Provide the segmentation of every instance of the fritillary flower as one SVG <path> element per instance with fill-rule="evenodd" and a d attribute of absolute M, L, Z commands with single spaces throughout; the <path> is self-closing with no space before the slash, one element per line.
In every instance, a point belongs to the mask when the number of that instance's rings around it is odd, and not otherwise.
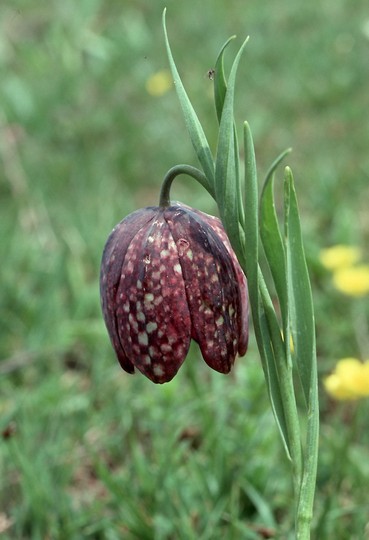
<path fill-rule="evenodd" d="M 248 302 L 247 283 L 220 220 L 184 205 L 177 203 L 166 207 L 147 207 L 134 212 L 121 221 L 113 230 L 104 249 L 101 268 L 101 300 L 104 319 L 114 348 L 122 368 L 132 374 L 135 367 L 155 383 L 169 382 L 175 375 L 185 359 L 192 338 L 198 343 L 205 362 L 216 371 L 226 374 L 230 371 L 237 355 L 245 355 L 248 341 Z"/>

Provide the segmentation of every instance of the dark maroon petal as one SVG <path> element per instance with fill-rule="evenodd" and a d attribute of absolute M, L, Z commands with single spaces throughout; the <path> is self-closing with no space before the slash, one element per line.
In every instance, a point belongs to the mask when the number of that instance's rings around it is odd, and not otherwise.
<path fill-rule="evenodd" d="M 237 260 L 235 266 L 236 273 L 238 277 L 240 300 L 240 308 L 238 316 L 239 328 L 239 333 L 238 354 L 243 357 L 247 352 L 249 335 L 249 302 L 248 287 L 246 278 Z"/>
<path fill-rule="evenodd" d="M 182 272 L 175 243 L 161 211 L 159 210 L 153 223 L 141 230 L 132 240 L 128 248 L 121 271 L 120 282 L 117 297 L 117 308 L 118 333 L 126 355 L 137 368 L 155 383 L 163 383 L 172 379 L 182 364 L 188 351 L 191 337 L 191 323 Z"/>
<path fill-rule="evenodd" d="M 145 208 L 132 213 L 124 219 L 114 228 L 109 237 L 105 246 L 102 258 L 100 276 L 100 288 L 101 304 L 104 318 L 110 338 L 119 361 L 123 369 L 130 373 L 134 373 L 134 367 L 127 357 L 120 342 L 117 329 L 116 312 L 116 298 L 123 262 L 129 245 L 133 238 L 141 228 L 148 224 L 152 220 L 158 210 L 154 208 Z"/>
<path fill-rule="evenodd" d="M 237 311 L 237 315 L 239 331 L 239 335 L 238 352 L 240 356 L 245 355 L 248 346 L 249 326 L 249 306 L 247 281 L 244 273 L 239 263 L 236 255 L 230 243 L 229 239 L 219 218 L 194 210 L 193 211 L 201 216 L 214 230 L 223 242 L 227 249 L 232 260 L 237 277 L 239 288 L 239 304 L 240 308 Z"/>
<path fill-rule="evenodd" d="M 238 349 L 238 336 L 239 332 L 238 317 L 240 310 L 240 297 L 238 289 L 238 278 L 228 251 L 224 244 L 211 226 L 202 218 L 201 214 L 181 205 L 175 205 L 165 210 L 165 216 L 177 246 L 180 261 L 185 281 L 188 304 L 190 309 L 192 325 L 192 336 L 199 344 L 204 359 L 211 368 L 223 373 L 228 373 L 233 365 Z"/>

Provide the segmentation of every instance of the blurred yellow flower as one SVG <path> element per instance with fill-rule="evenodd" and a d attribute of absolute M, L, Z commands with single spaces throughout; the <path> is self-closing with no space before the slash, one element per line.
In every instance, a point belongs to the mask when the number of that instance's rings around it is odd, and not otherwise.
<path fill-rule="evenodd" d="M 364 363 L 355 358 L 345 358 L 338 361 L 334 372 L 324 380 L 324 385 L 326 390 L 331 397 L 341 400 L 351 400 L 369 396 L 369 360 Z"/>
<path fill-rule="evenodd" d="M 155 97 L 159 97 L 165 94 L 171 88 L 173 84 L 173 80 L 170 71 L 166 69 L 157 72 L 152 75 L 147 79 L 146 84 L 146 89 L 149 94 Z"/>
<path fill-rule="evenodd" d="M 320 255 L 319 257 L 321 262 L 326 269 L 333 271 L 351 266 L 357 262 L 361 257 L 361 250 L 357 247 L 345 245 L 336 245 L 329 248 L 323 249 L 320 251 Z"/>
<path fill-rule="evenodd" d="M 369 293 L 369 265 L 357 265 L 359 266 L 344 268 L 336 271 L 333 276 L 333 283 L 338 290 L 346 295 L 358 297 L 363 296 Z"/>

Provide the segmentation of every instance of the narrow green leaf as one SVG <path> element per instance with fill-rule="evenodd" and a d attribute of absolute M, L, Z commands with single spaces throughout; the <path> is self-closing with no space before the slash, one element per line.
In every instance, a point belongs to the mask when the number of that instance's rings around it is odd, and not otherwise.
<path fill-rule="evenodd" d="M 286 352 L 289 352 L 290 345 L 289 340 L 288 305 L 288 296 L 285 257 L 285 253 L 283 239 L 281 234 L 275 206 L 274 191 L 274 172 L 277 167 L 291 149 L 287 149 L 274 161 L 267 174 L 261 195 L 260 206 L 260 221 L 259 225 L 261 238 L 266 256 L 272 275 L 279 301 L 282 316 L 283 326 L 283 332 L 286 345 Z"/>
<path fill-rule="evenodd" d="M 268 182 L 273 175 L 279 165 L 282 161 L 292 150 L 292 148 L 287 148 L 280 154 L 277 157 L 273 162 L 268 170 L 265 178 L 264 185 Z"/>
<path fill-rule="evenodd" d="M 257 341 L 268 392 L 271 405 L 275 419 L 288 460 L 292 461 L 289 438 L 280 386 L 279 377 L 276 365 L 276 361 L 271 343 L 271 339 L 268 321 L 263 307 L 259 305 L 257 312 L 258 321 L 253 316 L 255 334 Z"/>
<path fill-rule="evenodd" d="M 227 84 L 224 71 L 224 54 L 225 50 L 229 44 L 236 36 L 231 36 L 226 42 L 223 46 L 217 58 L 215 66 L 214 87 L 214 94 L 216 110 L 218 121 L 220 124 L 227 88 Z"/>
<path fill-rule="evenodd" d="M 306 403 L 309 404 L 312 379 L 312 374 L 315 368 L 315 328 L 313 304 L 310 282 L 303 245 L 297 199 L 291 170 L 286 167 L 285 174 L 285 240 L 286 262 L 290 317 L 290 323 L 297 366 L 301 381 Z"/>
<path fill-rule="evenodd" d="M 221 121 L 225 98 L 227 91 L 227 83 L 224 70 L 224 56 L 225 50 L 229 44 L 236 36 L 231 36 L 223 46 L 217 58 L 215 66 L 214 89 L 214 97 L 218 122 L 220 123 Z M 241 184 L 239 180 L 239 150 L 236 126 L 233 119 L 234 128 L 233 126 L 234 148 L 234 163 L 235 169 L 234 174 L 237 181 L 238 194 L 237 198 L 239 222 L 243 225 L 244 216 L 243 205 L 242 203 L 243 199 Z"/>
<path fill-rule="evenodd" d="M 285 259 L 284 246 L 282 237 L 275 208 L 274 193 L 273 194 L 274 182 L 274 174 L 265 184 L 262 192 L 260 204 L 260 234 L 268 264 L 270 268 L 278 297 L 282 314 L 283 321 L 287 321 L 288 317 L 287 309 L 288 305 L 288 300 L 286 276 Z"/>
<path fill-rule="evenodd" d="M 258 294 L 258 259 L 259 255 L 258 250 L 258 217 L 259 213 L 258 202 L 258 192 L 257 175 L 255 154 L 252 134 L 248 123 L 245 121 L 243 130 L 245 165 L 245 177 L 244 181 L 245 187 L 245 198 L 244 202 L 245 214 L 245 221 L 244 225 L 245 233 L 246 255 L 246 273 L 249 281 L 252 285 L 254 294 Z"/>
<path fill-rule="evenodd" d="M 218 144 L 216 160 L 215 175 L 215 188 L 216 198 L 222 220 L 232 243 L 236 251 L 241 251 L 242 245 L 239 232 L 240 210 L 241 201 L 239 196 L 240 192 L 239 165 L 238 167 L 238 148 L 237 139 L 234 132 L 234 122 L 233 113 L 235 80 L 240 59 L 248 39 L 246 39 L 242 45 L 233 63 L 229 78 L 220 121 Z"/>
<path fill-rule="evenodd" d="M 163 13 L 163 26 L 167 53 L 172 74 L 187 128 L 194 148 L 200 163 L 208 180 L 210 191 L 214 192 L 214 160 L 206 137 L 196 113 L 191 103 L 185 90 L 174 61 L 168 38 L 165 19 L 166 15 L 166 8 Z"/>
<path fill-rule="evenodd" d="M 262 276 L 258 264 L 258 255 L 259 251 L 258 242 L 258 217 L 259 213 L 258 202 L 258 191 L 255 155 L 252 134 L 247 121 L 244 125 L 245 182 L 245 223 L 244 227 L 245 239 L 245 256 L 240 260 L 248 279 L 250 302 L 253 318 L 255 335 L 257 341 L 271 405 L 287 456 L 291 459 L 287 429 L 284 411 L 273 348 L 272 349 L 270 332 L 260 291 L 263 286 Z"/>

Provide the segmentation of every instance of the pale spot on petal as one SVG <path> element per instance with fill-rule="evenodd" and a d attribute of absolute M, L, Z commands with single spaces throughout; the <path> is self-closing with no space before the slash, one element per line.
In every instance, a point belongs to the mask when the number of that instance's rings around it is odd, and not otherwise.
<path fill-rule="evenodd" d="M 224 322 L 224 320 L 223 316 L 219 316 L 219 317 L 215 322 L 216 325 L 218 326 L 222 326 Z"/>
<path fill-rule="evenodd" d="M 138 335 L 138 340 L 140 345 L 147 346 L 148 344 L 148 336 L 146 332 L 140 332 Z"/>
<path fill-rule="evenodd" d="M 149 349 L 149 353 L 151 357 L 152 357 L 156 356 L 158 352 L 156 347 L 152 346 L 150 346 Z"/>
<path fill-rule="evenodd" d="M 177 273 L 181 275 L 182 275 L 182 270 L 180 264 L 176 264 L 175 266 L 174 264 L 173 270 Z"/>
<path fill-rule="evenodd" d="M 160 365 L 155 365 L 157 366 L 154 366 L 153 370 L 155 375 L 159 377 L 163 375 L 164 374 L 164 370 L 163 369 Z"/>
<path fill-rule="evenodd" d="M 154 305 L 157 306 L 163 301 L 163 297 L 161 296 L 157 296 L 159 297 L 156 297 L 154 301 Z"/>
<path fill-rule="evenodd" d="M 147 333 L 151 333 L 156 330 L 158 325 L 157 324 L 156 322 L 150 322 L 146 325 L 146 329 Z"/>
<path fill-rule="evenodd" d="M 138 331 L 138 325 L 137 321 L 134 316 L 130 313 L 128 317 L 129 319 L 130 326 L 136 334 Z"/>

